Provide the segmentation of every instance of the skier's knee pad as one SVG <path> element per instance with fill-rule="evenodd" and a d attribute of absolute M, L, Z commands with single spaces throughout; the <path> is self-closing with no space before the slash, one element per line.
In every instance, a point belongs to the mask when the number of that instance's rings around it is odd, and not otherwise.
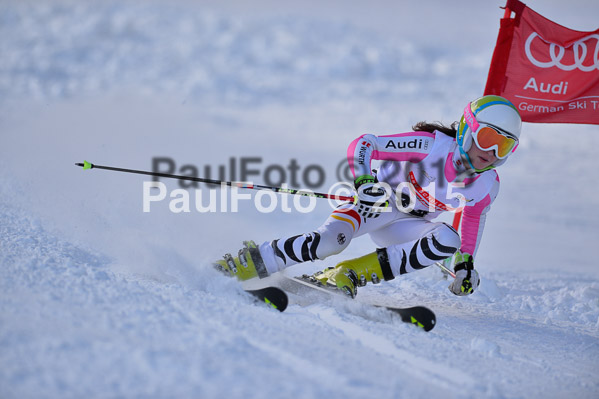
<path fill-rule="evenodd" d="M 349 244 L 353 236 L 353 229 L 349 226 L 342 223 L 335 226 L 328 225 L 318 230 L 320 237 L 320 242 L 316 251 L 317 257 L 320 259 L 324 259 L 329 256 L 335 255 L 343 251 Z"/>
<path fill-rule="evenodd" d="M 445 223 L 439 223 L 428 235 L 432 235 L 443 250 L 444 253 L 448 253 L 448 256 L 452 255 L 461 245 L 461 240 L 459 235 L 457 231 L 452 227 Z"/>

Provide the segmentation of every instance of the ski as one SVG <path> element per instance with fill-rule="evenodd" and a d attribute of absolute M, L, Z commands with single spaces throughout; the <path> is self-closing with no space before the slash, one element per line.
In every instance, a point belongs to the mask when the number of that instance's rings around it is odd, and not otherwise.
<path fill-rule="evenodd" d="M 266 288 L 251 290 L 244 290 L 255 297 L 258 301 L 266 303 L 269 306 L 281 312 L 282 312 L 287 308 L 288 302 L 288 297 L 286 293 L 281 289 L 276 287 L 264 287 Z"/>
<path fill-rule="evenodd" d="M 370 305 L 378 308 L 382 308 L 399 315 L 403 322 L 415 325 L 421 328 L 425 331 L 430 331 L 436 326 L 436 317 L 433 311 L 423 306 L 418 306 L 403 308 L 390 306 L 376 305 Z M 308 290 L 316 291 L 330 295 L 338 296 L 350 299 L 347 295 L 335 288 L 322 285 L 321 283 L 312 281 L 308 275 L 304 275 L 300 277 L 294 277 L 284 276 L 280 282 L 281 287 L 291 292 L 300 295 Z"/>
<path fill-rule="evenodd" d="M 245 289 L 244 291 L 252 295 L 258 302 L 262 302 L 273 308 L 283 312 L 286 308 L 288 304 L 288 298 L 286 293 L 280 288 L 272 286 L 259 289 Z M 228 277 L 233 276 L 230 272 L 226 270 L 222 264 L 218 263 L 213 263 L 212 265 L 214 269 Z M 232 268 L 236 267 L 235 262 L 231 254 L 226 254 L 224 258 L 228 265 Z M 246 269 L 248 266 L 246 258 L 244 256 L 242 265 L 244 265 Z M 246 245 L 248 249 L 250 248 L 247 241 Z M 242 251 L 240 251 L 240 257 L 242 257 Z M 255 249 L 255 243 L 253 247 Z"/>
<path fill-rule="evenodd" d="M 390 311 L 398 314 L 401 318 L 403 322 L 408 323 L 414 324 L 428 332 L 434 328 L 436 324 L 436 316 L 434 312 L 428 308 L 423 306 L 417 306 L 405 308 L 392 307 L 388 306 L 381 306 Z"/>

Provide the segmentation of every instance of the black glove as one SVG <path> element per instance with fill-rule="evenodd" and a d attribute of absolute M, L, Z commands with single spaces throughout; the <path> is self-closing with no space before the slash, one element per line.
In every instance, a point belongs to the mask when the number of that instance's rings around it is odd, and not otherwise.
<path fill-rule="evenodd" d="M 381 212 L 384 212 L 388 207 L 389 203 L 387 194 L 384 188 L 379 185 L 378 184 L 374 176 L 368 175 L 362 175 L 355 179 L 354 183 L 357 193 L 357 194 L 354 198 L 357 212 L 363 216 L 364 218 L 379 217 Z"/>

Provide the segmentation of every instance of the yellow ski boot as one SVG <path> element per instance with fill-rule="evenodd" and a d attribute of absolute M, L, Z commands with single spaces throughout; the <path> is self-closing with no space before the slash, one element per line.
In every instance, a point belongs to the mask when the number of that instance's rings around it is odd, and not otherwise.
<path fill-rule="evenodd" d="M 215 268 L 232 277 L 236 277 L 238 280 L 243 281 L 257 277 L 262 278 L 268 276 L 268 273 L 256 244 L 252 241 L 244 241 L 244 248 L 240 249 L 237 257 L 233 257 L 230 253 L 225 254 L 223 260 L 219 260 L 213 264 Z"/>
<path fill-rule="evenodd" d="M 353 298 L 357 295 L 357 290 L 358 286 L 365 286 L 369 281 L 377 285 L 382 280 L 392 280 L 394 277 L 390 268 L 385 249 L 378 249 L 377 251 L 354 259 L 343 261 L 334 267 L 330 267 L 311 276 L 311 278 L 326 286 L 335 287 Z"/>

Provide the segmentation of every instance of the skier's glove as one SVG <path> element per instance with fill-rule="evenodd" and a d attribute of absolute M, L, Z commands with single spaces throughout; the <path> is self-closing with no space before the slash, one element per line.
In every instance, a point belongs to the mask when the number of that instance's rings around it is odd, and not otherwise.
<path fill-rule="evenodd" d="M 477 271 L 474 269 L 472 256 L 466 253 L 462 254 L 459 250 L 456 256 L 456 262 L 454 269 L 456 277 L 452 283 L 448 287 L 450 291 L 456 295 L 461 296 L 469 295 L 475 291 L 480 283 L 480 279 Z"/>
<path fill-rule="evenodd" d="M 389 206 L 388 196 L 384 188 L 377 184 L 375 177 L 371 175 L 362 175 L 355 179 L 354 183 L 357 193 L 357 194 L 354 198 L 354 202 L 357 212 L 363 216 L 364 218 L 379 217 L 381 212 L 384 212 Z"/>

